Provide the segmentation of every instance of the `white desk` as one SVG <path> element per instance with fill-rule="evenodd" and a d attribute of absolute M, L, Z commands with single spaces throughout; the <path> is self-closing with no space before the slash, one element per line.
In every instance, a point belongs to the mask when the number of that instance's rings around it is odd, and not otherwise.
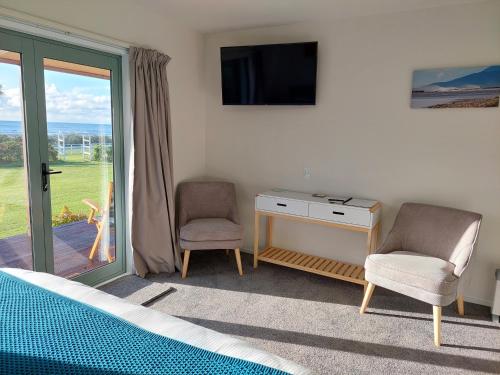
<path fill-rule="evenodd" d="M 368 255 L 376 248 L 379 236 L 381 205 L 378 201 L 354 198 L 344 204 L 330 203 L 327 198 L 317 198 L 307 193 L 274 190 L 263 193 L 257 195 L 255 201 L 254 265 L 256 269 L 259 260 L 326 276 L 366 286 L 363 266 L 351 264 L 326 258 L 309 255 L 301 252 L 279 248 L 272 245 L 272 236 L 273 222 L 274 218 L 328 226 L 353 231 L 367 233 L 367 243 Z M 267 228 L 266 246 L 264 250 L 259 250 L 260 216 L 267 216 Z"/>

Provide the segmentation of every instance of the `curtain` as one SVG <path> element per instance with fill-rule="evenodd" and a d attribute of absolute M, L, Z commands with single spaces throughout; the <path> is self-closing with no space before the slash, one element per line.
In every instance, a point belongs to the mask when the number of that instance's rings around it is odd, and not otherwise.
<path fill-rule="evenodd" d="M 169 101 L 169 93 L 166 68 L 170 58 L 157 51 L 140 48 L 130 48 L 131 95 L 134 129 L 134 173 L 132 213 L 132 243 L 134 251 L 134 263 L 137 275 L 144 277 L 147 273 L 174 272 L 176 267 L 180 269 L 180 255 L 176 245 L 175 226 L 175 217 L 172 160 L 172 142 Z"/>

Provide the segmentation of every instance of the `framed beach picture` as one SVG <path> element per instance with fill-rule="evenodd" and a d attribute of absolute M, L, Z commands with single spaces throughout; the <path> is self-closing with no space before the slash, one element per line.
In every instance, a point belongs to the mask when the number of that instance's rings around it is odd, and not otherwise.
<path fill-rule="evenodd" d="M 491 66 L 433 69 L 417 70 L 413 72 L 411 103 L 411 108 L 476 108 L 499 107 L 500 85 L 500 65 L 489 65 Z"/>

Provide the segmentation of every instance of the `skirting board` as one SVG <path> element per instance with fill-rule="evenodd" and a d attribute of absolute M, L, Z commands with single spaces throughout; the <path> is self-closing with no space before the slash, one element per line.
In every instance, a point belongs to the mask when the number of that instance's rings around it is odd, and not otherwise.
<path fill-rule="evenodd" d="M 464 301 L 480 305 L 491 307 L 492 305 L 492 301 L 490 301 L 473 297 L 465 296 L 464 297 Z"/>
<path fill-rule="evenodd" d="M 465 295 L 464 296 L 464 301 L 476 304 L 485 306 L 490 307 L 492 306 L 492 301 L 485 300 L 472 297 Z M 253 254 L 253 250 L 248 249 L 244 248 L 241 248 L 240 251 L 245 253 L 252 254 Z"/>

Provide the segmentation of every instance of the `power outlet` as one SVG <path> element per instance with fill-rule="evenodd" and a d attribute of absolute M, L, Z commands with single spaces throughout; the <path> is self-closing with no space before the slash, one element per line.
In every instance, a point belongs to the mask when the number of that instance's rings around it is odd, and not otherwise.
<path fill-rule="evenodd" d="M 311 177 L 311 172 L 310 168 L 306 167 L 304 169 L 304 174 L 303 172 L 304 179 L 310 179 Z"/>

